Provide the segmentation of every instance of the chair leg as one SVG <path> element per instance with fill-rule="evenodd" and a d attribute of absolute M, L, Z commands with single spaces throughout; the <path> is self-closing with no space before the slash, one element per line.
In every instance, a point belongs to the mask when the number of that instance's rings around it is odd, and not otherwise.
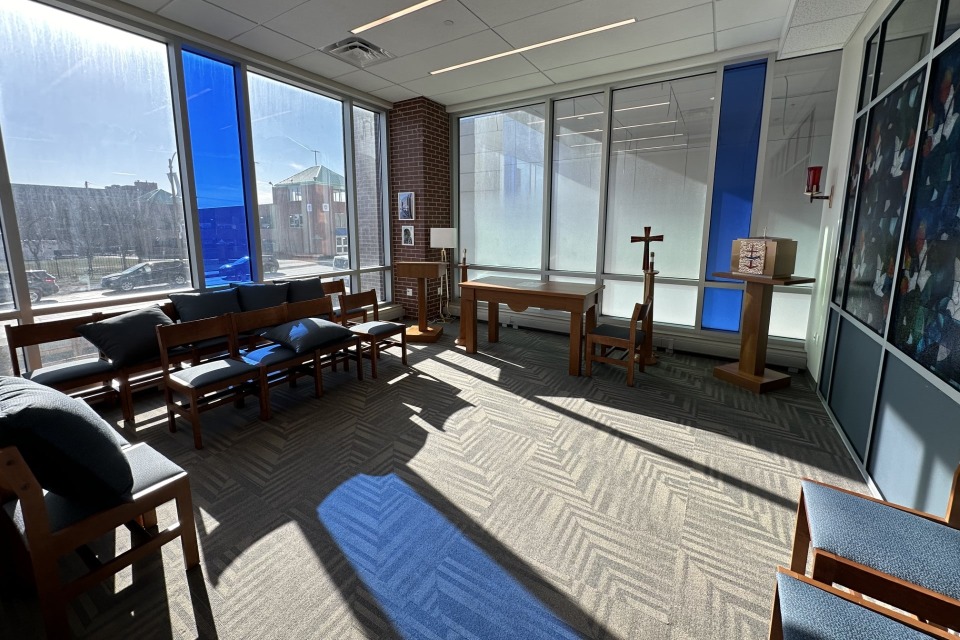
<path fill-rule="evenodd" d="M 41 612 L 48 638 L 53 639 L 70 637 L 69 625 L 67 615 L 67 604 L 61 594 L 61 586 L 58 563 L 56 558 L 46 557 L 42 558 L 32 557 L 33 570 L 36 587 L 39 598 Z"/>
<path fill-rule="evenodd" d="M 322 397 L 323 393 L 322 370 L 320 353 L 314 353 L 314 368 L 315 390 L 315 396 L 318 398 Z"/>
<path fill-rule="evenodd" d="M 119 381 L 119 391 L 123 421 L 133 426 L 135 419 L 132 396 L 132 391 L 128 376 L 122 375 Z"/>
<path fill-rule="evenodd" d="M 190 399 L 190 408 L 189 410 L 195 445 L 196 450 L 202 449 L 202 440 L 200 422 L 198 403 L 198 395 L 196 391 L 191 390 Z"/>
<path fill-rule="evenodd" d="M 355 356 L 357 367 L 357 380 L 363 380 L 363 366 L 362 362 L 363 352 L 362 347 L 360 342 L 358 341 L 355 348 Z M 347 359 L 345 359 L 345 363 L 350 361 Z"/>
<path fill-rule="evenodd" d="M 263 421 L 269 421 L 271 418 L 271 408 L 270 403 L 268 378 L 265 370 L 261 369 L 258 381 L 259 391 L 258 390 L 259 399 L 260 419 Z"/>
<path fill-rule="evenodd" d="M 375 339 L 371 341 L 370 350 L 371 348 L 371 374 L 373 379 L 377 379 L 377 361 L 379 357 L 379 342 Z"/>
<path fill-rule="evenodd" d="M 592 368 L 593 356 L 595 356 L 596 345 L 588 334 L 585 347 L 585 374 L 588 378 L 592 376 Z"/>
<path fill-rule="evenodd" d="M 798 504 L 791 560 L 790 570 L 802 575 L 806 574 L 807 561 L 811 540 L 803 493 L 801 488 L 801 493 Z"/>
<path fill-rule="evenodd" d="M 632 387 L 634 386 L 634 380 L 636 365 L 635 359 L 632 352 L 629 352 L 629 357 L 625 357 L 625 363 L 627 366 L 627 386 Z"/>
<path fill-rule="evenodd" d="M 176 423 L 176 415 L 172 408 L 174 402 L 171 388 L 165 386 L 165 399 L 167 411 L 167 418 L 169 431 L 174 434 L 177 430 Z"/>
<path fill-rule="evenodd" d="M 184 477 L 179 483 L 176 499 L 175 498 L 178 518 L 180 525 L 180 534 L 185 566 L 187 571 L 199 565 L 199 554 L 190 487 L 188 478 Z"/>
<path fill-rule="evenodd" d="M 402 359 L 402 363 L 405 367 L 408 365 L 407 352 L 407 341 L 406 332 L 405 330 L 400 333 L 401 339 Z"/>
<path fill-rule="evenodd" d="M 771 622 L 769 636 L 769 640 L 783 640 L 783 631 L 781 614 L 778 593 L 778 588 L 775 583 L 771 618 Z"/>

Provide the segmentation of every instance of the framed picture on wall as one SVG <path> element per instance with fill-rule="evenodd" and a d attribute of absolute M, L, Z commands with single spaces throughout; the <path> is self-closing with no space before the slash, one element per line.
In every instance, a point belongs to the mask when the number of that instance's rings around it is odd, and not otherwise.
<path fill-rule="evenodd" d="M 401 220 L 415 220 L 415 196 L 414 192 L 400 192 L 398 195 L 398 218 Z"/>
<path fill-rule="evenodd" d="M 413 246 L 415 243 L 414 226 L 409 226 L 405 225 L 401 227 L 402 239 L 402 245 L 407 246 Z"/>

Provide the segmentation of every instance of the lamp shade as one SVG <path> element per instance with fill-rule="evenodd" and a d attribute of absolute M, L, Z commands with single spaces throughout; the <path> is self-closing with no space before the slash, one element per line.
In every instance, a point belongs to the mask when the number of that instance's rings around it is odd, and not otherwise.
<path fill-rule="evenodd" d="M 821 175 L 823 167 L 821 166 L 812 166 L 807 169 L 807 179 L 805 193 L 809 195 L 812 194 L 820 194 L 820 187 Z"/>
<path fill-rule="evenodd" d="M 430 228 L 430 247 L 443 249 L 448 248 L 452 248 L 456 246 L 457 238 L 456 228 Z"/>

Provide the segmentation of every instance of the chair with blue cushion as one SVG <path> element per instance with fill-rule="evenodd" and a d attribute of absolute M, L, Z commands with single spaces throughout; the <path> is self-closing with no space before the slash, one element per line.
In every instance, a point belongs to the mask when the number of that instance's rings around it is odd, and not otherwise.
<path fill-rule="evenodd" d="M 926 640 L 930 638 L 954 638 L 941 630 L 893 610 L 859 598 L 828 585 L 821 584 L 797 573 L 778 568 L 769 636 L 770 640 L 858 640 L 868 638 L 872 640 Z"/>
<path fill-rule="evenodd" d="M 371 374 L 373 378 L 377 379 L 377 363 L 381 350 L 393 346 L 398 346 L 401 350 L 401 360 L 404 365 L 408 364 L 407 358 L 406 327 L 400 323 L 379 320 L 379 315 L 377 294 L 375 290 L 341 296 L 341 309 L 368 309 L 374 318 L 368 321 L 366 310 L 363 314 L 363 322 L 355 323 L 351 321 L 351 314 L 345 313 L 341 320 L 361 341 L 365 346 L 364 351 L 371 361 Z"/>
<path fill-rule="evenodd" d="M 335 314 L 331 298 L 326 296 L 321 298 L 298 302 L 285 303 L 284 308 L 287 324 L 264 334 L 266 338 L 277 341 L 300 354 L 313 354 L 313 365 L 308 369 L 298 369 L 293 372 L 294 379 L 298 371 L 305 371 L 315 377 L 316 392 L 318 397 L 323 394 L 322 377 L 322 368 L 329 367 L 335 372 L 339 363 L 343 363 L 345 370 L 349 371 L 349 360 L 354 359 L 357 365 L 357 380 L 363 380 L 362 356 L 360 338 L 348 329 L 333 321 Z"/>
<path fill-rule="evenodd" d="M 585 358 L 585 376 L 592 376 L 592 362 L 599 362 L 627 367 L 627 386 L 634 386 L 634 370 L 637 366 L 642 373 L 645 369 L 645 354 L 643 353 L 645 333 L 642 328 L 652 307 L 650 304 L 636 303 L 628 326 L 601 324 L 586 331 Z M 597 346 L 601 350 L 597 356 Z"/>
<path fill-rule="evenodd" d="M 238 351 L 230 313 L 218 317 L 155 327 L 160 349 L 168 423 L 171 433 L 176 431 L 176 416 L 181 415 L 189 419 L 193 428 L 195 447 L 201 449 L 202 443 L 199 413 L 232 402 L 241 407 L 245 395 L 254 394 L 259 395 L 260 419 L 265 421 L 270 418 L 267 378 L 259 366 L 235 357 Z M 231 356 L 177 369 L 172 368 L 181 349 L 207 340 L 227 340 Z"/>
<path fill-rule="evenodd" d="M 822 582 L 838 584 L 951 629 L 960 629 L 960 511 L 957 506 L 959 466 L 954 479 L 946 514 L 943 518 L 807 479 L 802 482 L 790 569 L 798 573 L 805 572 L 812 549 L 812 579 Z"/>

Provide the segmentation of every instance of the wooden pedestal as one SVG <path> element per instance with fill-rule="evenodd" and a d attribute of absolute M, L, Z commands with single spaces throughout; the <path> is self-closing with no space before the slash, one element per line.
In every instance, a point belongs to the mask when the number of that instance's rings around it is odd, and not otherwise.
<path fill-rule="evenodd" d="M 448 264 L 444 262 L 398 262 L 394 264 L 397 277 L 417 278 L 418 282 L 418 325 L 406 328 L 406 339 L 410 342 L 428 343 L 436 342 L 443 333 L 442 327 L 428 325 L 427 319 L 426 301 L 427 297 L 426 280 L 439 278 L 444 274 Z"/>

